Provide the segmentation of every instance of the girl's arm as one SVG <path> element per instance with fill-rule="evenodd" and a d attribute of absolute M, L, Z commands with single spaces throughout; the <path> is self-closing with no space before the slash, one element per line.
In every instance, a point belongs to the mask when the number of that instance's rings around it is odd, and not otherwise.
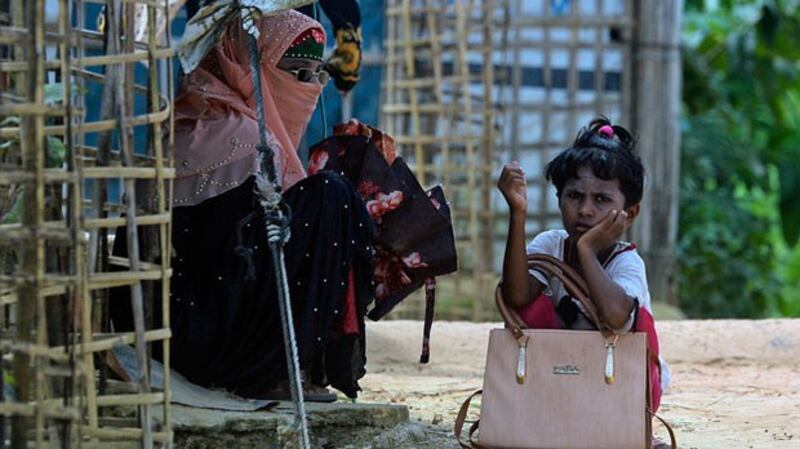
<path fill-rule="evenodd" d="M 525 222 L 527 206 L 525 175 L 518 163 L 515 162 L 504 166 L 498 183 L 498 187 L 505 197 L 510 209 L 508 234 L 504 258 L 502 280 L 502 292 L 505 302 L 515 308 L 523 307 L 540 295 L 543 290 L 544 286 L 529 274 L 525 249 Z"/>
<path fill-rule="evenodd" d="M 627 323 L 634 305 L 634 302 L 619 285 L 609 278 L 598 259 L 598 254 L 612 246 L 625 230 L 627 215 L 625 211 L 613 211 L 604 220 L 581 237 L 577 244 L 577 252 L 582 271 L 589 288 L 590 297 L 595 301 L 599 312 L 612 329 L 622 329 Z"/>

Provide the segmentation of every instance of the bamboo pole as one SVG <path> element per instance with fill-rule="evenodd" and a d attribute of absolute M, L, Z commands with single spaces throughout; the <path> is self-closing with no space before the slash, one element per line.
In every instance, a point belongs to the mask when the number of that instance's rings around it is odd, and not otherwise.
<path fill-rule="evenodd" d="M 169 106 L 165 105 L 164 109 L 160 111 L 137 115 L 128 118 L 128 126 L 132 127 L 162 122 L 168 119 L 170 114 Z M 106 131 L 111 131 L 121 128 L 122 125 L 115 119 L 92 122 L 85 124 L 83 131 L 86 133 Z M 44 126 L 44 135 L 62 135 L 66 132 L 65 125 Z M 0 138 L 8 139 L 17 136 L 19 132 L 19 127 L 7 127 L 0 130 Z"/>
<path fill-rule="evenodd" d="M 455 0 L 456 28 L 456 35 L 458 40 L 457 65 L 463 79 L 467 79 L 469 74 L 469 68 L 467 60 L 468 45 L 468 37 L 467 20 L 472 8 L 472 0 Z M 474 171 L 467 169 L 467 207 L 470 212 L 469 225 L 469 236 L 474 252 L 479 251 L 480 245 L 477 213 L 478 209 L 477 181 Z M 459 86 L 463 103 L 464 117 L 472 118 L 472 98 L 470 94 L 470 84 L 462 82 Z M 478 139 L 465 139 L 466 159 L 468 166 L 476 166 L 477 162 L 475 154 L 475 140 L 482 140 L 484 136 L 478 135 Z M 478 301 L 473 301 L 473 319 L 477 319 L 481 312 L 482 304 Z M 464 133 L 470 135 L 473 131 L 470 122 L 466 121 L 464 125 Z M 473 256 L 477 262 L 479 256 L 474 253 Z M 477 268 L 473 264 L 473 271 Z"/>
<path fill-rule="evenodd" d="M 418 93 L 416 89 L 411 89 L 408 93 L 411 105 L 411 110 L 412 134 L 414 141 L 414 146 L 417 178 L 424 183 L 426 170 L 423 143 L 416 137 L 421 134 Z M 405 76 L 412 79 L 415 75 L 415 71 L 414 49 L 412 45 L 403 45 L 411 40 L 413 35 L 411 18 L 410 14 L 411 10 L 411 0 L 403 0 L 403 6 L 405 13 L 403 16 L 403 25 L 405 40 L 399 44 L 404 47 L 405 63 Z"/>
<path fill-rule="evenodd" d="M 482 30 L 483 43 L 482 47 L 483 71 L 483 127 L 485 136 L 482 147 L 481 167 L 491 169 L 494 161 L 494 108 L 493 91 L 494 87 L 493 42 L 494 29 L 493 25 L 494 7 L 493 0 L 483 0 L 481 11 L 484 19 Z M 479 268 L 481 272 L 479 291 L 479 298 L 488 298 L 491 294 L 494 260 L 493 241 L 491 237 L 493 226 L 493 220 L 480 217 L 481 254 L 479 260 Z M 484 171 L 479 172 L 481 184 L 480 212 L 491 214 L 492 209 L 491 194 L 493 187 L 491 175 L 492 171 Z M 480 316 L 479 321 L 484 317 Z"/>
<path fill-rule="evenodd" d="M 641 141 L 638 149 L 648 173 L 648 185 L 644 193 L 639 216 L 633 227 L 633 235 L 639 245 L 649 273 L 648 280 L 651 295 L 654 300 L 672 302 L 676 301 L 676 272 L 675 249 L 677 233 L 680 157 L 680 125 L 679 121 L 681 80 L 680 40 L 682 1 L 666 2 L 642 2 L 638 2 L 637 18 L 643 25 L 637 29 L 634 51 L 636 64 L 636 82 L 633 106 L 636 128 L 639 134 L 648 138 Z"/>
<path fill-rule="evenodd" d="M 159 259 L 161 260 L 161 295 L 162 321 L 161 326 L 169 328 L 170 324 L 169 307 L 169 294 L 170 290 L 168 262 L 170 258 L 170 238 L 166 224 L 169 220 L 160 223 L 158 227 L 158 247 L 160 251 Z M 159 215 L 170 217 L 166 207 L 165 194 L 165 182 L 163 158 L 162 135 L 160 125 L 154 125 L 152 129 L 152 143 L 154 147 L 156 160 L 156 181 L 157 211 Z M 153 108 L 157 104 L 160 97 L 159 92 L 157 66 L 154 54 L 157 47 L 156 28 L 156 6 L 151 4 L 148 8 L 148 23 L 150 54 L 149 65 L 150 101 Z M 163 424 L 168 433 L 171 427 L 170 399 L 171 387 L 169 367 L 169 340 L 165 338 L 162 342 L 162 352 L 165 358 L 162 371 L 163 385 L 165 393 L 161 399 L 164 408 L 163 417 Z M 165 1 L 165 12 L 167 19 L 169 16 L 169 4 Z M 166 448 L 171 447 L 171 441 L 167 441 Z"/>
<path fill-rule="evenodd" d="M 544 109 L 542 112 L 541 120 L 542 125 L 541 134 L 541 140 L 550 140 L 551 130 L 551 125 L 552 86 L 551 53 L 545 49 L 543 65 L 544 85 L 545 92 Z M 539 197 L 539 211 L 546 211 L 548 208 L 548 191 L 546 181 L 540 178 L 538 181 L 541 185 Z M 540 166 L 545 167 L 550 158 L 548 153 L 551 148 L 543 148 L 539 153 Z M 545 47 L 549 44 L 551 37 L 550 28 L 545 28 L 544 33 L 543 44 Z M 547 229 L 548 223 L 544 220 L 540 220 L 537 224 L 537 232 Z M 549 3 L 545 3 L 544 13 L 546 17 L 550 14 Z"/>
<path fill-rule="evenodd" d="M 521 53 L 522 47 L 518 45 L 513 45 L 513 62 L 511 79 L 512 89 L 511 102 L 512 100 L 512 111 L 519 111 L 522 98 L 521 97 L 520 87 L 522 80 L 522 72 Z M 511 157 L 512 160 L 519 160 L 520 156 L 519 151 L 520 113 L 511 113 L 511 133 L 510 137 Z M 519 42 L 521 33 L 521 27 L 514 27 L 514 41 Z M 514 5 L 516 12 L 519 12 L 522 0 L 515 0 Z"/>
<path fill-rule="evenodd" d="M 133 109 L 132 68 L 123 62 L 116 66 L 118 84 L 116 90 L 116 112 L 120 126 L 119 140 L 120 152 L 123 157 L 123 166 L 133 166 L 132 129 L 126 121 Z M 145 316 L 143 292 L 141 280 L 131 283 L 131 303 L 135 333 L 135 346 L 137 355 L 138 379 L 133 379 L 139 386 L 139 392 L 143 394 L 150 392 L 149 377 L 149 360 L 145 335 Z M 139 237 L 135 221 L 136 213 L 136 192 L 134 180 L 126 177 L 123 182 L 126 205 L 126 221 L 127 250 L 132 272 L 140 271 L 140 256 Z M 142 449 L 153 449 L 153 441 L 149 405 L 142 405 L 139 411 L 142 430 Z M 125 25 L 126 45 L 125 51 L 130 53 L 133 49 L 133 14 L 132 5 L 124 5 L 120 12 Z M 120 36 L 115 20 L 109 20 L 109 30 L 113 40 L 119 40 Z M 110 18 L 116 18 L 114 1 L 107 3 Z"/>
<path fill-rule="evenodd" d="M 444 105 L 442 65 L 441 67 L 442 55 L 439 34 L 440 34 L 436 14 L 429 14 L 425 16 L 428 33 L 432 38 L 431 42 L 433 77 L 433 86 L 434 98 L 437 105 Z M 439 164 L 440 170 L 439 177 L 445 185 L 449 185 L 449 175 L 448 164 L 450 152 L 449 142 L 443 141 L 441 147 L 442 157 L 446 164 Z M 438 123 L 445 124 L 446 117 L 443 109 L 439 108 L 437 112 Z M 426 0 L 426 6 L 432 9 L 434 0 Z M 414 80 L 419 82 L 420 80 Z"/>
<path fill-rule="evenodd" d="M 33 174 L 34 182 L 28 185 L 22 195 L 23 203 L 22 224 L 36 229 L 44 220 L 44 186 L 40 179 L 44 168 L 44 138 L 41 131 L 45 124 L 42 115 L 21 116 L 20 137 L 20 144 L 23 161 L 23 168 Z M 17 340 L 24 342 L 35 341 L 33 334 L 36 310 L 39 303 L 39 290 L 44 272 L 44 241 L 40 239 L 29 239 L 22 242 L 21 261 L 22 270 L 30 279 L 20 287 L 20 300 L 17 307 Z M 43 11 L 44 4 L 41 0 L 27 5 L 28 13 L 26 18 L 16 17 L 21 24 L 24 19 L 35 38 L 30 40 L 25 53 L 28 60 L 25 81 L 27 85 L 22 95 L 27 97 L 31 102 L 41 104 L 44 99 L 44 50 L 39 39 L 44 28 Z M 31 368 L 31 360 L 26 354 L 14 354 L 14 373 L 17 384 L 18 399 L 22 402 L 26 402 L 37 393 L 31 391 L 31 380 L 35 379 L 38 385 L 38 364 L 35 357 Z M 22 449 L 27 446 L 26 437 L 30 421 L 22 417 L 16 415 L 12 421 L 12 449 Z M 42 417 L 40 412 L 33 413 L 36 425 Z M 20 8 L 17 13 L 22 13 L 22 5 L 16 4 Z M 41 436 L 37 431 L 37 440 Z M 14 54 L 18 58 L 22 55 Z"/>

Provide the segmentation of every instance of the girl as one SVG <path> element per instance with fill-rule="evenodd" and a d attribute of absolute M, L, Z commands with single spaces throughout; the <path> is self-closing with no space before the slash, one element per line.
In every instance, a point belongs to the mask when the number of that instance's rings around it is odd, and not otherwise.
<path fill-rule="evenodd" d="M 597 118 L 581 130 L 571 146 L 556 156 L 545 168 L 545 178 L 555 185 L 564 229 L 547 230 L 537 235 L 526 246 L 525 225 L 527 206 L 525 174 L 517 162 L 504 166 L 497 186 L 510 207 L 508 239 L 505 253 L 501 288 L 504 300 L 515 309 L 525 323 L 532 328 L 594 329 L 579 302 L 571 298 L 560 281 L 528 268 L 526 255 L 536 253 L 544 253 L 563 260 L 578 272 L 586 281 L 590 294 L 603 320 L 619 333 L 633 330 L 647 332 L 649 351 L 658 356 L 658 343 L 653 320 L 644 262 L 636 251 L 636 245 L 619 240 L 638 215 L 643 192 L 644 168 L 638 156 L 634 153 L 635 141 L 625 128 L 612 124 L 605 118 Z M 662 391 L 668 383 L 668 372 L 665 364 L 653 358 L 650 362 L 651 382 L 651 407 L 654 413 L 658 408 Z"/>

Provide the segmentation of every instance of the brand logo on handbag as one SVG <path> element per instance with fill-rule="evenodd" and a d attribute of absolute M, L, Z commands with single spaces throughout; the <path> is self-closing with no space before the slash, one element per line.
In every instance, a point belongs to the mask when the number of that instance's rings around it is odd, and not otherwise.
<path fill-rule="evenodd" d="M 581 370 L 577 366 L 571 365 L 557 365 L 553 367 L 553 375 L 581 375 Z"/>

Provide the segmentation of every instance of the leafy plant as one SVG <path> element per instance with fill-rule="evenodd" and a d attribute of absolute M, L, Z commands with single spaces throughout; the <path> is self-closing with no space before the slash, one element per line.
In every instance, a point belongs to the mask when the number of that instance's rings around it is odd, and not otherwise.
<path fill-rule="evenodd" d="M 59 138 L 52 136 L 46 136 L 45 146 L 46 156 L 46 168 L 61 167 L 65 161 L 67 150 L 65 145 Z M 0 223 L 6 224 L 19 222 L 22 209 L 23 187 L 14 187 L 8 193 L 14 198 L 9 209 L 0 211 L 1 217 Z M 64 93 L 64 86 L 61 82 L 44 85 L 44 103 L 48 105 L 54 105 L 63 101 Z M 5 161 L 12 155 L 19 157 L 19 139 L 14 138 L 0 141 L 0 160 Z M 20 126 L 20 118 L 15 116 L 9 116 L 0 121 L 0 127 Z"/>
<path fill-rule="evenodd" d="M 723 0 L 711 1 L 689 0 L 686 5 L 683 39 L 684 85 L 684 128 L 682 150 L 681 201 L 679 232 L 680 304 L 691 317 L 755 317 L 800 314 L 800 295 L 797 291 L 800 268 L 800 201 L 800 119 L 797 114 L 800 103 L 800 23 L 800 3 L 796 0 Z"/>

